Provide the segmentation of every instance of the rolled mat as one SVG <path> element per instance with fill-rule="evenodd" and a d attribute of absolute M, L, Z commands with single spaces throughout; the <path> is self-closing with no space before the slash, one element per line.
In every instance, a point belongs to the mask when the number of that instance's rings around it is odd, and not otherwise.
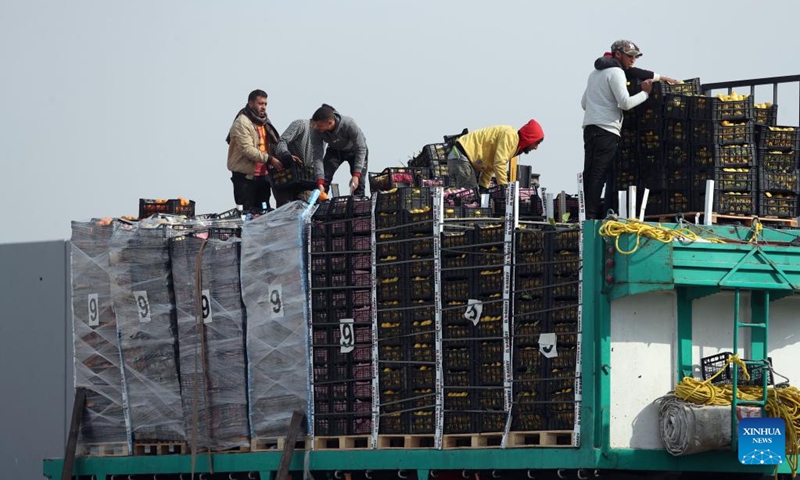
<path fill-rule="evenodd" d="M 672 395 L 667 395 L 658 399 L 656 403 L 660 408 L 660 427 L 661 437 L 667 451 L 674 456 L 687 455 L 720 449 L 731 444 L 731 406 L 702 406 L 686 402 Z"/>

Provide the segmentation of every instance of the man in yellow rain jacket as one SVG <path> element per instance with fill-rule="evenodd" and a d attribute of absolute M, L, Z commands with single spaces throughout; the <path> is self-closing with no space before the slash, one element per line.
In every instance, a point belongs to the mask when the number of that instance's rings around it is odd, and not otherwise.
<path fill-rule="evenodd" d="M 451 183 L 457 187 L 488 189 L 493 175 L 498 185 L 503 185 L 508 183 L 509 174 L 508 170 L 510 161 L 515 156 L 528 153 L 532 150 L 536 150 L 544 138 L 543 131 L 539 123 L 532 119 L 528 123 L 518 130 L 511 126 L 502 125 L 485 128 L 468 133 L 458 138 L 448 158 L 448 173 Z M 477 173 L 480 173 L 480 179 L 476 180 Z"/>

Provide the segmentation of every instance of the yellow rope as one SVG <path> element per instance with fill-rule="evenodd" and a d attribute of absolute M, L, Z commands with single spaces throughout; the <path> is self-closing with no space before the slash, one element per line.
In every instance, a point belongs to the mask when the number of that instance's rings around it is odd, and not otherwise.
<path fill-rule="evenodd" d="M 642 236 L 664 243 L 669 243 L 676 241 L 692 242 L 702 240 L 714 243 L 726 243 L 723 239 L 711 238 L 703 239 L 694 232 L 686 228 L 674 229 L 665 227 L 660 224 L 656 225 L 649 224 L 632 219 L 628 219 L 625 223 L 615 220 L 607 220 L 602 223 L 598 232 L 602 236 L 611 237 L 615 237 L 615 245 L 616 249 L 620 254 L 629 255 L 638 250 Z M 636 242 L 634 246 L 631 250 L 627 251 L 621 249 L 619 243 L 620 237 L 625 233 L 636 235 Z"/>
<path fill-rule="evenodd" d="M 767 391 L 767 403 L 765 408 L 767 416 L 783 419 L 786 425 L 786 459 L 794 477 L 797 471 L 798 461 L 797 456 L 800 451 L 800 444 L 798 440 L 798 433 L 800 429 L 800 391 L 795 386 L 781 388 L 769 387 Z M 700 405 L 728 406 L 732 404 L 733 396 L 733 389 L 731 385 L 715 385 L 711 383 L 713 379 L 725 370 L 725 366 L 711 378 L 704 381 L 689 377 L 684 377 L 675 389 L 675 395 L 683 400 Z M 738 386 L 737 391 L 737 398 L 744 401 L 761 401 L 763 388 L 752 386 Z M 727 361 L 726 366 L 734 362 L 741 367 L 745 381 L 751 379 L 745 364 L 737 355 L 732 355 Z M 730 433 L 736 436 L 736 431 Z"/>

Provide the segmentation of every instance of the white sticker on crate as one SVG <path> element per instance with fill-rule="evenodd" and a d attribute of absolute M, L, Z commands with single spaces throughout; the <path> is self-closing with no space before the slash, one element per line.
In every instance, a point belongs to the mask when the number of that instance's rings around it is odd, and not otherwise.
<path fill-rule="evenodd" d="M 96 293 L 88 294 L 88 301 L 87 305 L 88 311 L 88 326 L 93 327 L 99 326 L 99 301 L 97 292 Z"/>
<path fill-rule="evenodd" d="M 468 299 L 468 304 L 464 314 L 464 317 L 475 325 L 477 325 L 481 319 L 483 307 L 482 302 L 478 299 Z"/>
<path fill-rule="evenodd" d="M 542 333 L 539 337 L 539 348 L 542 354 L 547 358 L 554 358 L 558 356 L 557 347 L 557 339 L 555 333 Z"/>
<path fill-rule="evenodd" d="M 268 286 L 269 295 L 268 297 L 269 307 L 268 309 L 271 319 L 285 317 L 282 290 L 282 285 L 277 284 Z"/>
<path fill-rule="evenodd" d="M 151 322 L 151 318 L 150 305 L 146 291 L 134 291 L 133 294 L 136 304 L 140 322 L 146 323 Z"/>
<path fill-rule="evenodd" d="M 201 293 L 201 303 L 203 322 L 205 324 L 212 323 L 213 319 L 211 307 L 211 295 L 209 289 L 204 289 Z"/>
<path fill-rule="evenodd" d="M 349 353 L 353 351 L 355 346 L 354 325 L 353 327 L 354 319 L 352 318 L 340 318 L 340 349 L 341 353 Z"/>

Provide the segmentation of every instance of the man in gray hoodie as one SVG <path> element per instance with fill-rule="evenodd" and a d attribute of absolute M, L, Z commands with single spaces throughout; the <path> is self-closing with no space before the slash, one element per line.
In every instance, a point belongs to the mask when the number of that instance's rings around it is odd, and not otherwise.
<path fill-rule="evenodd" d="M 628 110 L 644 102 L 648 98 L 652 88 L 652 79 L 644 80 L 641 85 L 642 91 L 631 97 L 627 91 L 625 70 L 632 68 L 637 58 L 642 55 L 637 45 L 627 40 L 618 40 L 612 44 L 612 62 L 597 64 L 589 76 L 586 89 L 581 101 L 581 105 L 585 112 L 583 122 L 583 133 L 585 154 L 583 175 L 586 219 L 604 218 L 603 214 L 600 210 L 602 190 L 606 175 L 615 157 L 619 143 L 623 114 L 623 110 Z"/>
<path fill-rule="evenodd" d="M 355 196 L 365 196 L 365 190 L 364 181 L 367 173 L 368 163 L 368 151 L 364 134 L 352 118 L 340 114 L 331 106 L 324 104 L 312 115 L 311 124 L 314 129 L 320 133 L 327 146 L 324 158 L 317 153 L 314 159 L 314 166 L 319 188 L 323 190 L 331 184 L 334 174 L 341 164 L 345 162 L 349 163 L 351 176 L 350 185 L 351 194 Z"/>

